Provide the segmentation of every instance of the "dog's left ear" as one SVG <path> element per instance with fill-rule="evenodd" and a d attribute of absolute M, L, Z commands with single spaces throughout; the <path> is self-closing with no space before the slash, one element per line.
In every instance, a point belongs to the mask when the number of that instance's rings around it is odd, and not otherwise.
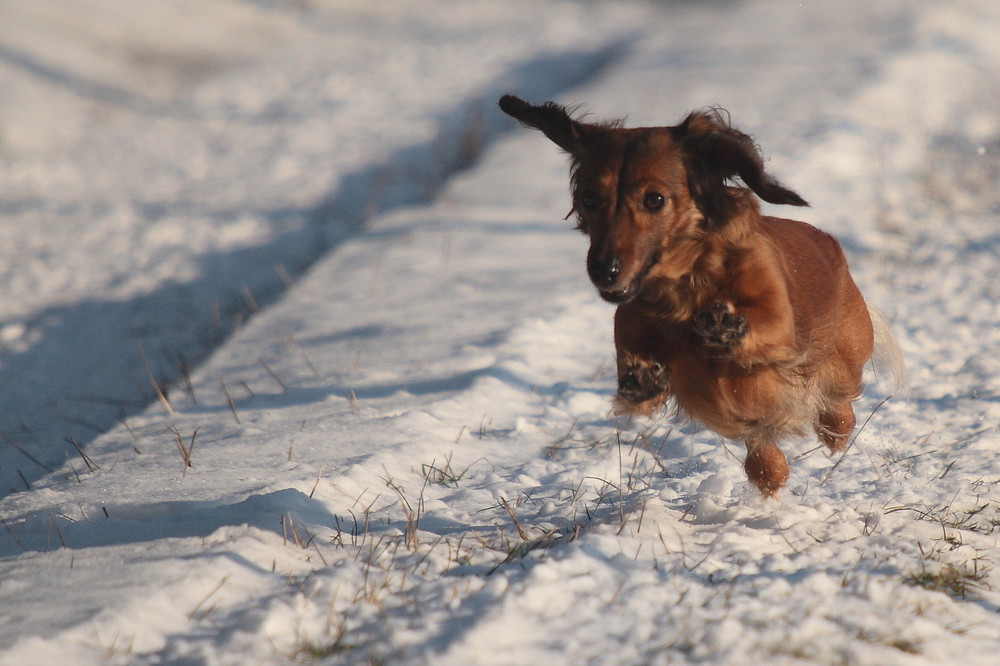
<path fill-rule="evenodd" d="M 582 141 L 587 131 L 586 125 L 572 119 L 566 108 L 553 102 L 547 102 L 541 105 L 533 105 L 513 95 L 505 95 L 498 101 L 502 111 L 529 127 L 540 130 L 551 140 L 568 153 L 575 156 L 579 155 L 582 148 Z"/>
<path fill-rule="evenodd" d="M 675 137 L 685 155 L 688 169 L 689 188 L 696 201 L 710 220 L 720 215 L 724 217 L 730 197 L 726 188 L 727 182 L 737 176 L 762 199 L 771 203 L 804 206 L 809 204 L 793 191 L 783 186 L 765 171 L 761 154 L 751 137 L 732 127 L 724 121 L 719 110 L 692 112 L 674 131 Z"/>

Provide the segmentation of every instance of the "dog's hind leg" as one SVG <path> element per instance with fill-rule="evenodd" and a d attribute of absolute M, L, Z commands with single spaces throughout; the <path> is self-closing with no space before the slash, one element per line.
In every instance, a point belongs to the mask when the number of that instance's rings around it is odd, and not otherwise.
<path fill-rule="evenodd" d="M 786 482 L 789 475 L 789 470 L 785 456 L 774 442 L 767 440 L 748 440 L 746 444 L 747 448 L 747 454 L 744 464 L 744 468 L 750 481 L 756 485 L 763 496 L 773 497 Z"/>
<path fill-rule="evenodd" d="M 857 344 L 861 351 L 856 353 L 853 347 L 848 347 L 846 352 L 830 358 L 826 364 L 819 369 L 818 390 L 823 397 L 819 400 L 818 411 L 813 424 L 813 428 L 821 442 L 833 453 L 841 452 L 845 450 L 856 423 L 853 402 L 861 394 L 863 387 L 862 373 L 865 359 L 864 353 L 870 353 L 870 345 Z"/>
<path fill-rule="evenodd" d="M 834 404 L 827 410 L 820 413 L 815 428 L 818 438 L 833 452 L 840 452 L 846 450 L 847 442 L 855 426 L 855 415 L 851 401 L 847 400 L 838 404 Z"/>

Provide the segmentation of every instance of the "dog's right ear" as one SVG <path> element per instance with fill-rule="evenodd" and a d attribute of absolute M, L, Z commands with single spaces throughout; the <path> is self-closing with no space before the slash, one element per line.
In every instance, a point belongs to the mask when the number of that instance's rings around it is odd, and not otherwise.
<path fill-rule="evenodd" d="M 500 109 L 526 126 L 540 130 L 563 150 L 572 155 L 578 155 L 582 146 L 582 141 L 586 132 L 586 126 L 572 119 L 566 108 L 553 102 L 547 102 L 541 105 L 533 105 L 513 95 L 504 95 L 499 101 Z"/>

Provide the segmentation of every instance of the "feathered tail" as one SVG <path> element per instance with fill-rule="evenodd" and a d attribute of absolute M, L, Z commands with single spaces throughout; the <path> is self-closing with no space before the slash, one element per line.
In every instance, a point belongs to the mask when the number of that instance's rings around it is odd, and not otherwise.
<path fill-rule="evenodd" d="M 880 387 L 887 395 L 905 398 L 909 392 L 909 379 L 904 360 L 898 344 L 890 329 L 886 319 L 878 309 L 868 303 L 868 309 L 874 332 L 874 349 L 871 361 L 871 366 Z"/>

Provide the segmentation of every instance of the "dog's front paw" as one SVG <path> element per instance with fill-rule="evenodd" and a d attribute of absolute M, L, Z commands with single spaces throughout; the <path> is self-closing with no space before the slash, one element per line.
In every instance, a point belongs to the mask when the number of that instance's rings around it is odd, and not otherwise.
<path fill-rule="evenodd" d="M 668 391 L 669 383 L 668 373 L 665 367 L 657 362 L 649 360 L 640 360 L 636 359 L 625 366 L 619 376 L 617 397 L 621 401 L 636 404 L 659 397 Z"/>
<path fill-rule="evenodd" d="M 709 309 L 700 313 L 694 318 L 693 327 L 695 333 L 706 346 L 718 348 L 731 349 L 739 345 L 748 332 L 746 320 L 742 315 L 738 314 L 730 303 L 720 301 L 716 303 Z"/>

